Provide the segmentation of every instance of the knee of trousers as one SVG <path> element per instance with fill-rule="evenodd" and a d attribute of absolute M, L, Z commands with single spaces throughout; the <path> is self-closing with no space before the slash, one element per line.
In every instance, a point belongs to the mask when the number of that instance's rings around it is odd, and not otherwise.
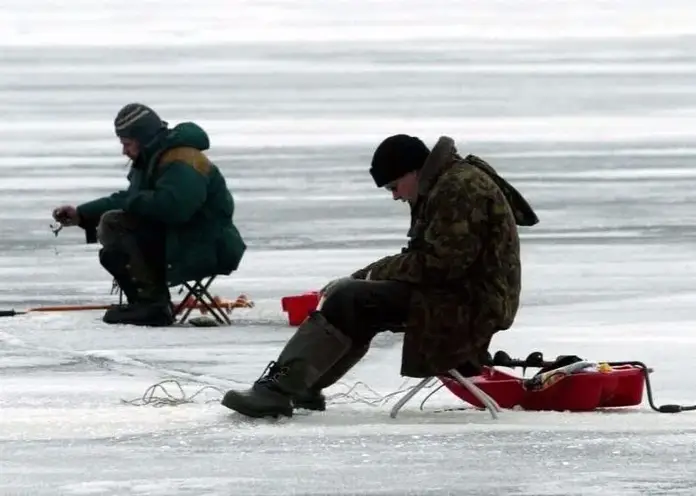
<path fill-rule="evenodd" d="M 361 310 L 361 300 L 360 296 L 363 290 L 364 281 L 346 281 L 332 291 L 328 298 L 325 299 L 321 307 L 321 312 L 331 324 L 345 332 L 352 322 L 356 321 L 356 316 Z"/>
<path fill-rule="evenodd" d="M 116 244 L 121 236 L 127 231 L 129 230 L 129 221 L 128 216 L 123 210 L 111 210 L 104 213 L 101 217 L 97 227 L 97 240 L 104 246 L 111 246 Z"/>
<path fill-rule="evenodd" d="M 112 247 L 102 247 L 99 251 L 99 261 L 102 266 L 111 272 L 125 270 L 130 258 L 123 252 Z"/>

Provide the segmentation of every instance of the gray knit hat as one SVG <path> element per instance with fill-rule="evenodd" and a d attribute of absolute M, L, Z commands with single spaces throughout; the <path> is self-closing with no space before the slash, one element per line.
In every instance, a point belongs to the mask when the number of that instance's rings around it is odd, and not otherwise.
<path fill-rule="evenodd" d="M 139 103 L 129 103 L 122 108 L 118 113 L 114 121 L 115 132 L 118 137 L 133 139 L 144 145 L 148 143 L 157 135 L 159 131 L 167 127 L 167 123 L 161 120 L 156 112 L 147 106 Z"/>

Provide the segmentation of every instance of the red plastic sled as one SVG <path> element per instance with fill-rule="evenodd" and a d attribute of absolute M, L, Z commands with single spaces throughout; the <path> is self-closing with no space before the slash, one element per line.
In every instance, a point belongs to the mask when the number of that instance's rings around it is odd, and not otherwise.
<path fill-rule="evenodd" d="M 644 386 L 644 376 L 641 368 L 630 365 L 618 365 L 605 372 L 591 371 L 582 371 L 563 376 L 546 387 L 536 390 L 525 387 L 525 379 L 491 367 L 484 367 L 482 374 L 468 379 L 495 400 L 501 408 L 509 409 L 519 407 L 525 410 L 538 411 L 570 411 L 575 412 L 590 411 L 600 408 L 613 408 L 639 405 L 642 401 Z M 438 377 L 450 391 L 464 401 L 476 407 L 482 408 L 485 406 L 465 388 L 455 380 L 445 376 Z"/>

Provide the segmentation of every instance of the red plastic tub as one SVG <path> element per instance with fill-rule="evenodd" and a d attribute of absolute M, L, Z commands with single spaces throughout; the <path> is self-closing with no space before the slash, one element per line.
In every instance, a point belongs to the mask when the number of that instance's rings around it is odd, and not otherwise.
<path fill-rule="evenodd" d="M 317 308 L 320 298 L 319 292 L 314 291 L 297 295 L 287 296 L 282 298 L 281 301 L 282 310 L 288 314 L 288 320 L 290 325 L 294 326 L 298 326 L 306 319 L 309 314 Z"/>
<path fill-rule="evenodd" d="M 600 408 L 613 408 L 639 405 L 642 401 L 644 386 L 643 372 L 640 368 L 628 365 L 614 367 L 609 372 L 580 372 L 565 376 L 545 389 L 535 391 L 525 389 L 522 378 L 497 370 L 486 367 L 481 375 L 469 378 L 472 382 L 494 399 L 503 408 L 512 408 L 518 406 L 526 410 L 537 411 L 590 411 Z M 476 407 L 483 408 L 482 404 L 465 388 L 453 379 L 444 376 L 439 378 L 449 390 L 464 401 Z"/>

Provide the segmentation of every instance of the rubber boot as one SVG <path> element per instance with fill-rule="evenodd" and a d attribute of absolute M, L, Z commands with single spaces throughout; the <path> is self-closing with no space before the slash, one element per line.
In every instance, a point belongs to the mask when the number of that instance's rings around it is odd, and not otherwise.
<path fill-rule="evenodd" d="M 343 358 L 350 349 L 352 344 L 351 339 L 329 323 L 319 311 L 315 311 L 300 325 L 295 333 L 286 344 L 276 361 L 270 363 L 266 374 L 261 377 L 246 391 L 229 390 L 220 402 L 226 407 L 247 416 L 257 418 L 264 417 L 293 416 L 293 397 L 303 394 Z"/>
<path fill-rule="evenodd" d="M 155 275 L 154 270 L 147 266 L 138 254 L 128 256 L 122 252 L 103 249 L 100 259 L 105 266 L 114 276 L 128 298 L 128 305 L 116 305 L 108 309 L 103 316 L 103 322 L 110 324 L 124 324 L 161 327 L 170 325 L 174 323 L 174 318 L 169 289 L 164 281 Z"/>
<path fill-rule="evenodd" d="M 163 298 L 157 301 L 149 301 L 145 300 L 132 304 L 117 306 L 108 309 L 105 313 L 102 320 L 108 324 L 125 324 L 150 327 L 166 327 L 171 325 L 175 322 L 171 303 L 167 300 Z"/>
<path fill-rule="evenodd" d="M 100 263 L 113 277 L 123 292 L 129 304 L 137 303 L 138 297 L 138 289 L 132 279 L 132 277 L 127 268 L 128 262 L 128 255 L 120 251 L 108 248 L 101 248 L 99 252 L 99 257 Z"/>
<path fill-rule="evenodd" d="M 317 411 L 324 411 L 326 408 L 326 399 L 322 392 L 322 390 L 336 383 L 360 361 L 365 356 L 369 349 L 369 342 L 367 345 L 351 348 L 345 356 L 341 359 L 325 374 L 312 386 L 305 392 L 295 396 L 293 400 L 294 407 Z"/>
<path fill-rule="evenodd" d="M 142 326 L 165 327 L 171 325 L 175 322 L 169 289 L 164 283 L 145 285 L 137 285 L 137 296 L 134 303 L 108 308 L 103 317 L 103 322 L 110 324 L 126 324 Z"/>

